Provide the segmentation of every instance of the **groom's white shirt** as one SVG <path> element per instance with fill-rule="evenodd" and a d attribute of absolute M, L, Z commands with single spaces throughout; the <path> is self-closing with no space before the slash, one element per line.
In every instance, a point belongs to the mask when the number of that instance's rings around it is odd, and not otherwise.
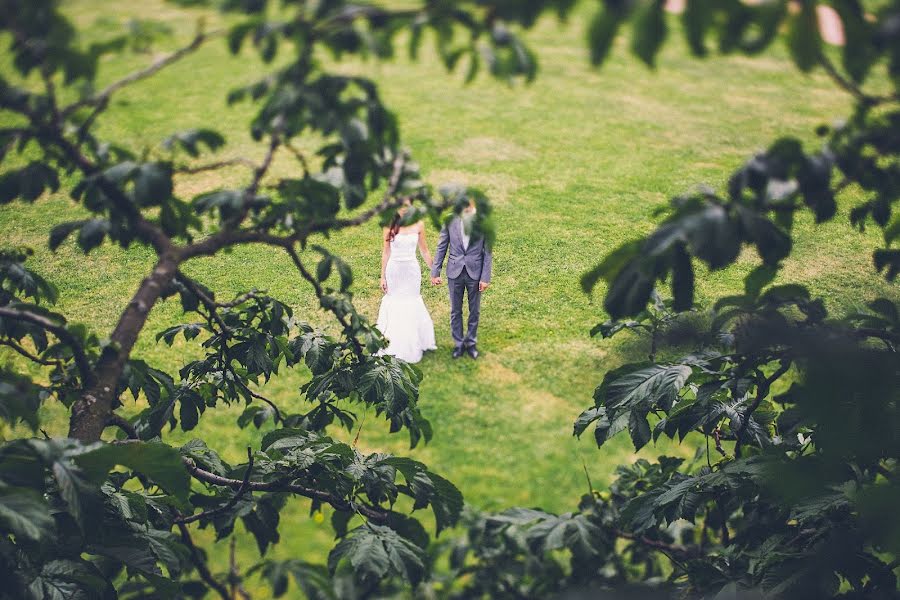
<path fill-rule="evenodd" d="M 470 242 L 470 233 L 466 233 L 471 231 L 471 223 L 474 216 L 474 212 L 470 215 L 463 214 L 458 220 L 460 232 L 464 249 L 467 250 Z"/>

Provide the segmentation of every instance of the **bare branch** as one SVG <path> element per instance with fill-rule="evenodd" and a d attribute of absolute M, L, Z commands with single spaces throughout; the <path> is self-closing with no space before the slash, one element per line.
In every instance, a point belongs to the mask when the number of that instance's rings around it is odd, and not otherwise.
<path fill-rule="evenodd" d="M 209 518 L 227 511 L 233 507 L 248 490 L 254 462 L 253 454 L 250 448 L 247 448 L 248 464 L 244 477 L 232 498 L 227 503 L 220 507 L 189 516 L 184 516 L 176 518 L 175 523 L 191 523 L 205 518 Z"/>
<path fill-rule="evenodd" d="M 252 390 L 244 383 L 238 380 L 238 382 L 245 391 L 254 398 L 262 401 L 271 407 L 275 414 L 274 416 L 275 422 L 283 422 L 283 416 L 277 405 L 271 400 L 264 396 Z"/>
<path fill-rule="evenodd" d="M 0 339 L 0 345 L 8 346 L 29 360 L 36 363 L 47 366 L 57 366 L 62 363 L 58 359 L 48 360 L 33 354 L 12 339 Z"/>
<path fill-rule="evenodd" d="M 865 105 L 874 106 L 888 102 L 895 102 L 900 100 L 900 96 L 896 95 L 880 96 L 876 96 L 868 94 L 857 84 L 843 75 L 829 58 L 824 53 L 820 53 L 819 58 L 819 62 L 831 79 L 841 88 L 852 95 L 857 102 Z"/>
<path fill-rule="evenodd" d="M 105 107 L 112 95 L 123 88 L 149 77 L 166 67 L 178 61 L 196 50 L 205 42 L 222 32 L 218 31 L 206 33 L 200 30 L 191 42 L 186 46 L 170 54 L 155 61 L 146 68 L 136 71 L 111 84 L 98 93 L 90 97 L 79 100 L 65 107 L 61 112 L 62 117 L 67 117 L 80 108 L 88 106 L 99 107 Z"/>
<path fill-rule="evenodd" d="M 260 243 L 288 249 L 298 242 L 304 240 L 313 234 L 344 229 L 361 225 L 387 210 L 400 206 L 406 198 L 396 198 L 396 194 L 402 172 L 408 157 L 404 151 L 395 159 L 389 184 L 381 202 L 376 206 L 351 218 L 331 220 L 312 224 L 290 235 L 280 236 L 257 230 L 224 230 L 203 240 L 179 249 L 179 256 L 184 260 L 196 257 L 212 255 L 224 247 L 248 243 Z"/>
<path fill-rule="evenodd" d="M 228 159 L 202 165 L 194 166 L 183 166 L 175 168 L 175 173 L 189 175 L 204 172 L 216 170 L 227 167 L 240 165 L 252 169 L 256 169 L 257 165 L 247 158 L 241 157 Z"/>
<path fill-rule="evenodd" d="M 302 152 L 297 149 L 291 144 L 289 140 L 285 140 L 284 145 L 293 155 L 301 165 L 303 172 L 304 177 L 308 177 L 310 172 L 308 163 L 305 157 Z"/>
<path fill-rule="evenodd" d="M 692 550 L 692 548 L 676 544 L 670 544 L 659 540 L 655 540 L 644 536 L 634 534 L 616 529 L 612 531 L 617 537 L 636 542 L 648 547 L 661 551 L 674 563 L 682 567 L 681 560 L 689 558 L 695 554 Z M 675 556 L 679 557 L 677 560 Z"/>
<path fill-rule="evenodd" d="M 236 557 L 236 538 L 232 537 L 230 541 L 230 551 L 229 562 L 230 566 L 229 573 L 229 581 L 231 588 L 232 597 L 236 599 L 238 594 L 241 596 L 242 600 L 251 600 L 250 596 L 241 584 L 241 579 L 237 568 Z"/>
<path fill-rule="evenodd" d="M 246 191 L 246 196 L 251 197 L 257 193 L 262 179 L 268 171 L 273 161 L 276 152 L 281 143 L 280 135 L 273 134 L 270 141 L 269 147 L 262 163 L 255 169 L 253 178 Z"/>
<path fill-rule="evenodd" d="M 357 511 L 367 518 L 379 523 L 385 522 L 388 517 L 389 512 L 379 507 L 365 504 L 359 504 L 337 497 L 332 494 L 287 481 L 259 482 L 250 481 L 247 485 L 248 489 L 254 491 L 266 491 L 287 492 L 328 503 L 336 509 L 343 511 Z M 189 458 L 183 458 L 185 467 L 194 478 L 205 483 L 238 489 L 243 484 L 240 480 L 223 477 L 197 467 Z"/>
<path fill-rule="evenodd" d="M 185 524 L 176 522 L 176 526 L 178 527 L 181 534 L 182 542 L 189 548 L 191 562 L 193 563 L 201 578 L 208 586 L 216 591 L 223 600 L 232 600 L 226 587 L 215 579 L 209 569 L 201 553 L 194 543 L 190 535 L 189 529 Z"/>
<path fill-rule="evenodd" d="M 76 339 L 64 326 L 45 317 L 21 310 L 4 307 L 0 307 L 0 317 L 5 317 L 10 319 L 32 323 L 54 334 L 57 338 L 71 349 L 75 363 L 79 370 L 85 387 L 92 385 L 96 378 L 92 367 L 84 350 Z"/>
<path fill-rule="evenodd" d="M 110 415 L 107 420 L 107 425 L 117 427 L 126 433 L 129 439 L 134 440 L 138 440 L 139 438 L 137 431 L 129 421 L 117 413 L 113 412 Z"/>

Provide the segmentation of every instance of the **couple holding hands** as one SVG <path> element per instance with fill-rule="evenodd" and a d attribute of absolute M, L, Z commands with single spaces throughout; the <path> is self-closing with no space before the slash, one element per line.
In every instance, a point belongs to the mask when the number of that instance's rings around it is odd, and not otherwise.
<path fill-rule="evenodd" d="M 453 359 L 467 354 L 473 359 L 478 357 L 477 340 L 481 294 L 489 287 L 491 279 L 492 256 L 483 236 L 472 232 L 477 208 L 472 200 L 462 211 L 442 227 L 433 262 L 426 240 L 424 221 L 405 227 L 399 226 L 409 207 L 408 202 L 400 209 L 389 226 L 384 229 L 381 274 L 381 288 L 384 293 L 376 325 L 390 343 L 383 352 L 411 363 L 420 361 L 424 351 L 436 349 L 434 325 L 421 296 L 421 272 L 416 251 L 419 250 L 430 271 L 432 285 L 442 285 L 441 273 L 445 257 L 449 256 L 447 262 L 447 276 L 451 308 L 450 315 L 451 332 L 454 344 Z M 464 296 L 468 297 L 469 313 L 467 327 L 464 333 L 462 313 Z"/>

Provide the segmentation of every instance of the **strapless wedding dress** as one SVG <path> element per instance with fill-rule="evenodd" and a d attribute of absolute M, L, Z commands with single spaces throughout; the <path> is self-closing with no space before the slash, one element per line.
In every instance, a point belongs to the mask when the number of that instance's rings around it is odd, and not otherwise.
<path fill-rule="evenodd" d="M 411 232 L 396 235 L 390 245 L 391 253 L 385 272 L 387 292 L 383 297 L 377 321 L 377 327 L 388 340 L 390 345 L 382 352 L 412 363 L 420 362 L 424 351 L 436 349 L 434 325 L 421 296 L 421 287 L 422 275 L 416 252 L 419 233 Z"/>

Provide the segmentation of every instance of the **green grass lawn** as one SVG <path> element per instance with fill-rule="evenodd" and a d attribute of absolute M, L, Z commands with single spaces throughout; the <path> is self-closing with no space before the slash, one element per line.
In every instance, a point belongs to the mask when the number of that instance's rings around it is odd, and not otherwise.
<path fill-rule="evenodd" d="M 814 127 L 846 115 L 851 102 L 820 73 L 805 77 L 792 67 L 780 45 L 762 57 L 692 60 L 680 38 L 668 44 L 660 56 L 658 73 L 649 71 L 627 54 L 627 41 L 620 39 L 609 63 L 599 72 L 588 67 L 582 12 L 564 24 L 546 18 L 527 38 L 540 57 L 540 74 L 532 86 L 506 85 L 482 77 L 469 87 L 444 72 L 433 53 L 425 50 L 419 62 L 345 63 L 340 69 L 373 76 L 399 116 L 405 140 L 431 184 L 457 182 L 482 187 L 494 202 L 498 234 L 493 285 L 483 299 L 479 361 L 451 360 L 446 287 L 423 290 L 437 327 L 439 350 L 424 358 L 420 406 L 435 428 L 434 441 L 409 453 L 459 485 L 469 503 L 484 510 L 522 504 L 557 511 L 569 509 L 587 488 L 582 461 L 596 488 L 607 485 L 617 464 L 635 459 L 626 435 L 597 451 L 588 435 L 582 442 L 571 437 L 572 424 L 606 370 L 647 351 L 640 344 L 591 340 L 587 331 L 604 317 L 599 296 L 593 300 L 580 292 L 579 277 L 613 248 L 653 228 L 653 211 L 671 197 L 703 181 L 721 188 L 732 169 L 780 135 L 793 135 L 815 145 Z M 228 55 L 224 41 L 216 41 L 158 76 L 122 91 L 100 125 L 103 138 L 155 148 L 171 132 L 193 127 L 216 127 L 231 143 L 220 155 L 260 157 L 265 149 L 251 141 L 246 129 L 252 106 L 226 107 L 225 95 L 236 83 L 256 80 L 265 70 L 248 52 L 239 60 Z M 14 204 L 0 208 L 2 245 L 30 245 L 37 251 L 32 266 L 60 286 L 60 310 L 105 336 L 152 263 L 148 249 L 105 246 L 86 257 L 69 244 L 52 255 L 45 244 L 51 226 L 79 215 L 79 208 L 62 193 L 32 205 Z M 803 282 L 837 309 L 875 297 L 883 289 L 870 287 L 871 250 L 879 241 L 874 232 L 860 234 L 849 229 L 846 201 L 834 222 L 816 227 L 805 217 L 797 223 L 794 252 L 780 279 Z M 296 313 L 316 324 L 328 323 L 308 286 L 299 279 L 284 255 L 256 246 L 188 264 L 186 271 L 225 297 L 257 286 L 295 306 Z M 357 307 L 373 319 L 379 304 L 380 232 L 374 223 L 322 242 L 348 260 L 354 270 Z M 306 518 L 307 504 L 298 500 L 283 514 L 282 541 L 270 554 L 321 561 L 331 544 L 330 526 Z M 231 459 L 239 460 L 246 446 L 257 444 L 262 432 L 235 429 L 240 407 L 207 412 L 195 434 L 173 433 L 172 441 L 200 435 Z M 197 348 L 182 342 L 172 349 L 154 343 L 154 333 L 182 319 L 177 301 L 157 305 L 133 355 L 174 372 Z M 177 9 L 156 0 L 122 4 L 117 20 L 138 16 L 164 19 L 176 32 L 159 50 L 171 49 L 191 36 L 198 13 Z M 749 251 L 735 268 L 699 277 L 701 301 L 742 290 L 742 278 L 759 261 Z M 361 449 L 407 453 L 405 434 L 388 435 L 386 424 L 369 415 L 359 437 Z M 265 391 L 288 410 L 301 410 L 298 389 L 306 374 L 296 371 L 274 378 Z M 222 185 L 239 185 L 245 174 L 238 170 L 179 179 L 178 190 L 184 197 Z M 109 4 L 100 0 L 71 0 L 66 10 L 93 35 L 104 35 L 107 26 L 96 22 Z M 106 82 L 149 62 L 152 56 L 130 54 L 104 61 L 100 79 Z M 53 435 L 65 435 L 67 418 L 59 407 L 47 407 L 45 428 Z M 259 554 L 249 540 L 239 548 L 241 564 L 250 565 Z M 658 447 L 641 451 L 650 458 L 666 450 L 690 456 L 691 449 Z M 294 167 L 287 158 L 276 163 L 276 174 L 287 174 Z"/>

